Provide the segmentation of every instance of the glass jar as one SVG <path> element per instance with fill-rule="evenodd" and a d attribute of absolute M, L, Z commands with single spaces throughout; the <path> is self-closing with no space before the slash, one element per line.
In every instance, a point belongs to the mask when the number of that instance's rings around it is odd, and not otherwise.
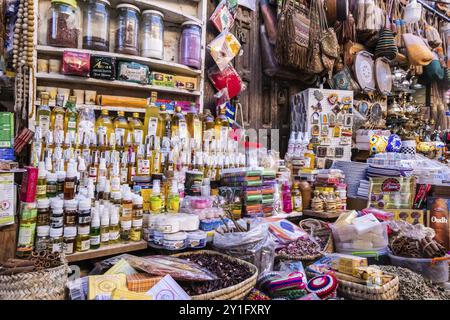
<path fill-rule="evenodd" d="M 50 233 L 49 250 L 50 248 L 52 253 L 59 252 L 61 253 L 63 249 L 63 228 L 52 228 L 50 229 Z"/>
<path fill-rule="evenodd" d="M 76 227 L 67 227 L 65 228 L 64 229 L 64 236 L 63 240 L 64 242 L 64 253 L 67 255 L 73 254 L 75 252 L 76 246 L 76 241 L 77 231 Z"/>
<path fill-rule="evenodd" d="M 38 199 L 37 202 L 37 226 L 49 226 L 50 224 L 50 218 L 51 214 L 50 209 L 50 202 L 48 198 L 44 198 L 42 199 Z"/>
<path fill-rule="evenodd" d="M 191 21 L 182 23 L 182 28 L 183 28 L 180 40 L 180 46 L 179 61 L 180 63 L 193 68 L 200 69 L 201 67 L 201 27 L 198 23 Z"/>
<path fill-rule="evenodd" d="M 140 12 L 139 8 L 133 5 L 123 3 L 116 6 L 118 16 L 116 34 L 116 46 L 115 51 L 118 53 L 134 55 L 138 55 L 138 40 L 139 20 L 139 16 Z"/>
<path fill-rule="evenodd" d="M 153 10 L 145 10 L 142 14 L 142 23 L 141 46 L 141 56 L 151 58 L 159 59 L 163 59 L 164 51 L 164 16 L 161 12 Z"/>
<path fill-rule="evenodd" d="M 110 14 L 110 2 L 107 0 L 89 0 L 87 5 L 85 8 L 83 16 L 83 48 L 87 49 L 103 51 L 109 51 Z"/>
<path fill-rule="evenodd" d="M 37 234 L 35 244 L 35 251 L 38 252 L 43 251 L 49 249 L 50 237 L 50 226 L 46 225 L 42 225 L 37 227 Z"/>
<path fill-rule="evenodd" d="M 80 11 L 75 0 L 52 0 L 50 8 L 47 17 L 47 44 L 52 46 L 72 48 L 78 48 L 78 40 L 80 32 Z"/>

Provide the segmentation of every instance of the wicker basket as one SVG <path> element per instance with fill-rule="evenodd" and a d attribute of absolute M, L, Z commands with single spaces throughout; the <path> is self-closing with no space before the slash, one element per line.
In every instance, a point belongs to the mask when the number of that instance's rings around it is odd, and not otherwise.
<path fill-rule="evenodd" d="M 65 294 L 65 286 L 68 279 L 68 274 L 69 270 L 67 264 L 65 263 L 62 265 L 54 268 L 38 271 L 25 273 L 21 273 L 13 275 L 0 275 L 0 300 L 64 300 Z"/>
<path fill-rule="evenodd" d="M 339 279 L 338 293 L 342 296 L 349 299 L 356 300 L 395 300 L 398 298 L 399 290 L 399 280 L 397 276 L 390 274 L 394 277 L 392 280 L 382 286 L 374 287 L 369 287 L 365 285 Z"/>
<path fill-rule="evenodd" d="M 323 250 L 324 253 L 333 253 L 334 251 L 334 247 L 332 231 L 331 230 L 326 222 L 319 220 L 310 218 L 302 220 L 299 224 L 300 228 L 309 234 L 311 233 L 311 229 L 307 227 L 308 222 L 309 223 L 313 223 L 319 226 L 318 228 L 313 231 L 313 236 L 319 236 L 326 235 L 328 236 L 328 240 Z"/>
<path fill-rule="evenodd" d="M 236 261 L 241 264 L 248 266 L 252 271 L 253 275 L 247 279 L 240 283 L 233 286 L 222 289 L 215 291 L 195 296 L 191 296 L 192 300 L 240 300 L 244 298 L 251 290 L 256 284 L 257 279 L 258 275 L 258 269 L 254 265 L 240 259 L 234 258 L 214 251 L 206 250 L 200 250 L 196 251 L 183 253 L 172 255 L 176 257 L 203 254 L 216 255 L 220 255 L 231 261 Z"/>

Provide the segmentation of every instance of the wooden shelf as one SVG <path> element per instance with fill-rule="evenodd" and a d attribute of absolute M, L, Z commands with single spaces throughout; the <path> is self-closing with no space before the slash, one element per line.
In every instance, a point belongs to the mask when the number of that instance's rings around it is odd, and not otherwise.
<path fill-rule="evenodd" d="M 164 21 L 173 23 L 180 24 L 187 21 L 194 21 L 202 25 L 201 19 L 191 15 L 183 13 L 180 6 L 180 10 L 176 10 L 159 2 L 159 3 L 152 0 L 127 0 L 126 3 L 135 5 L 141 9 L 141 11 L 148 9 L 158 10 L 164 14 Z M 123 3 L 123 0 L 111 0 L 111 7 L 114 8 L 120 3 Z M 192 2 L 198 2 L 197 0 Z"/>
<path fill-rule="evenodd" d="M 116 80 L 110 80 L 112 81 L 98 79 L 81 77 L 77 76 L 70 76 L 61 74 L 47 73 L 36 73 L 35 77 L 38 80 L 43 80 L 51 82 L 76 83 L 90 86 L 91 85 L 95 85 L 104 87 L 117 88 L 125 88 L 141 90 L 146 91 L 154 91 L 163 92 L 180 95 L 191 96 L 200 96 L 200 91 L 191 91 L 183 89 L 174 88 L 157 86 L 151 85 L 144 85 L 136 83 L 129 82 Z"/>
<path fill-rule="evenodd" d="M 137 56 L 103 51 L 98 51 L 82 49 L 66 48 L 38 45 L 37 48 L 37 54 L 45 54 L 57 56 L 62 56 L 65 51 L 70 51 L 82 53 L 86 53 L 94 55 L 98 55 L 110 57 L 114 57 L 118 59 L 136 62 L 150 66 L 152 72 L 154 68 L 158 71 L 165 72 L 172 74 L 196 77 L 201 74 L 201 70 L 193 69 L 187 66 L 180 64 L 172 62 Z"/>
<path fill-rule="evenodd" d="M 79 252 L 66 256 L 67 262 L 74 262 L 86 260 L 120 254 L 134 251 L 143 250 L 147 248 L 147 242 L 143 240 L 139 242 L 133 242 L 116 244 L 110 245 L 97 249 L 89 250 L 85 252 Z"/>

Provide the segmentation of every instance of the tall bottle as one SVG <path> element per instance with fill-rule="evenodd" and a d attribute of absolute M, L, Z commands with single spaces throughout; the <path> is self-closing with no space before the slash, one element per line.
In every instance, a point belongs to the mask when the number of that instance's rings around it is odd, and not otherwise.
<path fill-rule="evenodd" d="M 120 220 L 119 213 L 119 209 L 117 206 L 113 206 L 112 209 L 110 220 L 109 233 L 109 243 L 112 244 L 119 243 L 120 241 L 120 231 L 119 218 Z"/>
<path fill-rule="evenodd" d="M 298 212 L 302 212 L 303 208 L 302 199 L 302 194 L 299 187 L 299 183 L 298 182 L 294 182 L 292 189 L 292 202 L 293 206 L 292 207 L 293 211 Z"/>
<path fill-rule="evenodd" d="M 129 122 L 129 125 L 132 138 L 132 142 L 134 146 L 138 146 L 143 143 L 144 131 L 144 125 L 140 119 L 139 118 L 139 113 L 135 112 Z"/>
<path fill-rule="evenodd" d="M 55 106 L 51 112 L 50 123 L 50 130 L 54 132 L 63 131 L 64 131 L 64 126 L 65 110 L 63 106 L 64 100 L 65 99 L 64 95 L 57 95 L 56 99 L 56 103 Z"/>
<path fill-rule="evenodd" d="M 179 138 L 180 139 L 186 139 L 187 135 L 187 125 L 185 117 L 180 106 L 175 107 L 175 112 L 172 118 L 171 125 L 171 136 L 174 136 Z"/>
<path fill-rule="evenodd" d="M 108 245 L 109 243 L 110 237 L 109 239 L 110 233 L 109 229 L 110 223 L 109 214 L 106 210 L 102 209 L 100 211 L 100 230 L 101 246 Z M 99 206 L 102 208 L 103 206 L 104 205 Z"/>
<path fill-rule="evenodd" d="M 130 129 L 129 124 L 126 117 L 125 116 L 125 112 L 121 111 L 117 111 L 118 116 L 115 119 L 113 125 L 114 123 L 114 131 L 117 143 L 117 149 L 122 151 L 125 147 L 129 147 L 125 144 L 127 143 L 127 139 Z"/>
<path fill-rule="evenodd" d="M 160 110 L 158 116 L 157 126 L 156 135 L 160 138 L 164 137 L 166 134 L 166 125 L 169 121 L 170 124 L 170 115 L 167 113 L 165 105 L 161 105 L 160 108 Z"/>
<path fill-rule="evenodd" d="M 180 204 L 180 200 L 177 181 L 174 178 L 172 181 L 170 192 L 168 196 L 167 205 L 167 209 L 168 213 L 178 213 L 179 211 Z"/>
<path fill-rule="evenodd" d="M 39 162 L 38 172 L 38 176 L 36 190 L 36 198 L 38 199 L 42 199 L 47 197 L 46 192 L 47 194 L 47 187 L 46 178 L 47 172 L 45 168 L 45 163 L 46 162 L 43 161 Z"/>
<path fill-rule="evenodd" d="M 99 214 L 100 213 L 95 210 L 94 210 L 92 219 L 91 223 L 90 236 L 90 248 L 93 249 L 98 249 L 100 246 L 101 241 L 100 228 L 100 219 Z"/>
<path fill-rule="evenodd" d="M 77 127 L 77 120 L 76 101 L 76 97 L 74 96 L 70 96 L 66 103 L 65 107 L 64 124 L 64 131 L 67 132 L 71 132 L 69 131 L 75 132 Z"/>
<path fill-rule="evenodd" d="M 132 221 L 132 213 L 133 207 L 132 198 L 132 194 L 130 191 L 126 191 L 122 199 L 122 215 L 120 219 L 120 235 L 122 241 L 127 242 L 130 240 L 130 236 Z"/>
<path fill-rule="evenodd" d="M 46 92 L 42 92 L 41 95 L 41 102 L 37 112 L 36 123 L 39 126 L 40 130 L 41 137 L 46 137 L 47 133 L 50 129 L 50 125 L 51 111 L 49 105 L 49 94 Z"/>
<path fill-rule="evenodd" d="M 219 113 L 215 120 L 215 137 L 219 144 L 218 147 L 219 151 L 223 151 L 226 148 L 229 128 L 229 122 L 227 118 L 226 117 L 226 109 L 224 108 L 219 108 Z"/>
<path fill-rule="evenodd" d="M 160 180 L 154 180 L 153 182 L 152 191 L 152 195 L 150 198 L 150 209 L 151 213 L 156 214 L 161 213 L 162 202 L 161 191 L 161 185 Z"/>
<path fill-rule="evenodd" d="M 192 103 L 186 117 L 187 125 L 189 136 L 189 138 L 194 140 L 195 142 L 195 148 L 196 150 L 200 148 L 201 148 L 202 144 L 202 122 L 201 122 L 197 112 L 197 107 L 196 109 L 195 103 Z"/>
<path fill-rule="evenodd" d="M 310 183 L 308 182 L 306 177 L 302 177 L 300 182 L 299 184 L 299 188 L 301 192 L 302 198 L 302 203 L 303 209 L 309 209 L 311 208 L 312 190 Z"/>
<path fill-rule="evenodd" d="M 114 132 L 114 128 L 113 123 L 109 115 L 109 114 L 108 110 L 104 109 L 102 109 L 100 115 L 96 121 L 96 127 L 97 135 L 103 137 L 102 140 L 105 144 L 109 140 L 111 133 Z"/>
<path fill-rule="evenodd" d="M 292 211 L 292 197 L 290 187 L 288 181 L 285 181 L 282 186 L 282 208 L 285 213 L 291 213 Z"/>
<path fill-rule="evenodd" d="M 210 141 L 213 139 L 215 124 L 214 118 L 209 109 L 205 109 L 202 120 L 203 134 L 203 140 Z"/>
<path fill-rule="evenodd" d="M 64 200 L 69 200 L 74 199 L 75 195 L 76 179 L 77 175 L 77 171 L 75 166 L 75 162 L 70 161 L 67 165 L 67 171 L 64 183 Z"/>
<path fill-rule="evenodd" d="M 157 133 L 159 114 L 159 109 L 153 104 L 155 103 L 150 103 L 146 110 L 144 124 L 144 137 L 149 136 L 156 135 Z"/>

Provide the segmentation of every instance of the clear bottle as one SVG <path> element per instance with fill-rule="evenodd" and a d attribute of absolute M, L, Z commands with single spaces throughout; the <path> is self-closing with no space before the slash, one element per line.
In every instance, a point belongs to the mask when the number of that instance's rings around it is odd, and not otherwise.
<path fill-rule="evenodd" d="M 57 174 L 55 173 L 48 172 L 46 176 L 46 195 L 48 198 L 52 198 L 57 196 Z"/>
<path fill-rule="evenodd" d="M 36 227 L 37 210 L 36 203 L 22 203 L 20 213 L 20 222 L 18 230 L 16 257 L 23 258 L 29 257 L 33 250 Z"/>
<path fill-rule="evenodd" d="M 142 144 L 143 142 L 144 126 L 142 122 L 139 117 L 139 113 L 135 112 L 129 122 L 130 131 L 132 136 L 132 143 L 134 146 L 138 146 Z"/>
<path fill-rule="evenodd" d="M 64 230 L 64 234 L 63 243 L 64 253 L 67 255 L 73 254 L 75 252 L 76 248 L 76 243 L 77 229 L 74 225 L 74 227 L 65 227 Z"/>
<path fill-rule="evenodd" d="M 167 209 L 168 213 L 178 213 L 179 211 L 180 203 L 180 199 L 178 189 L 178 185 L 177 181 L 173 178 L 170 191 L 168 198 L 167 205 Z"/>
<path fill-rule="evenodd" d="M 167 113 L 165 105 L 161 105 L 160 108 L 160 110 L 158 116 L 157 126 L 156 135 L 160 138 L 162 138 L 166 133 L 166 123 L 169 122 L 170 124 L 170 115 Z"/>
<path fill-rule="evenodd" d="M 110 20 L 110 2 L 107 0 L 89 0 L 87 5 L 83 13 L 83 49 L 97 50 L 102 51 L 109 51 Z"/>
<path fill-rule="evenodd" d="M 40 161 L 42 162 L 39 162 L 38 172 L 38 176 L 36 188 L 36 198 L 39 199 L 46 198 L 46 191 L 47 187 L 46 178 L 47 172 L 45 168 L 45 164 L 44 161 Z"/>
<path fill-rule="evenodd" d="M 71 199 L 73 200 L 68 200 L 64 201 L 64 225 L 65 227 L 72 226 L 76 226 L 77 224 L 78 212 L 77 207 L 78 209 L 78 201 L 75 199 Z"/>
<path fill-rule="evenodd" d="M 171 136 L 175 136 L 180 138 L 181 139 L 186 139 L 187 135 L 187 125 L 185 117 L 180 106 L 176 106 L 174 115 L 173 116 L 171 122 Z"/>
<path fill-rule="evenodd" d="M 142 232 L 143 218 L 141 217 L 142 218 L 132 220 L 132 225 L 130 233 L 130 240 L 133 242 L 137 242 L 142 240 Z"/>
<path fill-rule="evenodd" d="M 100 226 L 101 246 L 108 245 L 109 245 L 109 228 L 110 224 L 109 213 L 105 211 L 101 210 L 100 211 L 101 216 L 100 220 L 101 224 Z"/>
<path fill-rule="evenodd" d="M 42 226 L 37 226 L 37 234 L 35 242 L 34 251 L 38 252 L 42 251 L 47 250 L 49 249 L 50 239 L 50 226 L 48 225 L 40 225 Z"/>
<path fill-rule="evenodd" d="M 90 248 L 93 249 L 97 249 L 99 248 L 101 243 L 100 226 L 100 221 L 99 214 L 96 210 L 95 212 L 94 210 L 91 223 L 90 234 Z"/>
<path fill-rule="evenodd" d="M 294 182 L 292 189 L 292 197 L 293 207 L 293 211 L 298 212 L 302 212 L 303 208 L 302 201 L 302 196 L 299 185 L 297 182 Z"/>
<path fill-rule="evenodd" d="M 37 199 L 37 226 L 49 226 L 50 224 L 50 218 L 51 214 L 50 207 L 50 202 L 48 198 Z"/>
<path fill-rule="evenodd" d="M 118 206 L 113 206 L 111 210 L 112 210 L 110 219 L 109 234 L 109 243 L 112 244 L 119 243 L 120 241 L 120 228 L 119 221 L 120 219 L 119 214 L 119 210 Z"/>
<path fill-rule="evenodd" d="M 77 229 L 78 233 L 77 237 L 76 238 L 76 251 L 79 252 L 84 252 L 89 250 L 90 248 L 91 237 L 90 236 L 90 226 L 88 225 L 79 225 Z"/>
<path fill-rule="evenodd" d="M 226 117 L 226 109 L 224 108 L 220 108 L 219 113 L 215 120 L 215 137 L 219 144 L 218 147 L 219 150 L 222 151 L 224 150 L 226 145 L 227 145 L 227 141 L 229 128 L 229 122 L 227 118 Z"/>
<path fill-rule="evenodd" d="M 75 195 L 76 180 L 77 174 L 77 173 L 74 162 L 69 162 L 67 166 L 68 168 L 65 179 L 64 184 L 64 200 L 69 200 L 74 199 Z"/>
<path fill-rule="evenodd" d="M 126 144 L 126 138 L 128 135 L 130 131 L 130 127 L 126 117 L 125 116 L 125 112 L 121 111 L 117 111 L 118 116 L 115 119 L 113 123 L 114 125 L 114 131 L 117 143 L 117 150 L 123 150 L 124 147 L 128 147 Z"/>
<path fill-rule="evenodd" d="M 53 132 L 64 131 L 64 122 L 65 110 L 63 106 L 65 98 L 64 95 L 63 95 L 58 94 L 56 98 L 56 104 L 52 111 L 51 110 L 50 123 L 50 130 Z"/>
<path fill-rule="evenodd" d="M 215 126 L 215 120 L 210 110 L 206 109 L 204 112 L 203 119 L 203 140 L 211 141 L 213 138 Z"/>
<path fill-rule="evenodd" d="M 201 147 L 202 139 L 202 123 L 198 115 L 197 110 L 195 103 L 192 103 L 186 117 L 187 125 L 189 136 L 190 139 L 194 139 L 195 143 L 195 149 L 197 149 Z"/>
<path fill-rule="evenodd" d="M 76 108 L 76 97 L 74 96 L 70 96 L 65 106 L 66 108 L 64 118 L 64 130 L 66 133 L 69 132 L 75 132 L 77 128 L 77 120 L 78 116 Z"/>
<path fill-rule="evenodd" d="M 121 232 L 120 230 L 122 241 L 127 242 L 130 240 L 130 235 L 132 220 L 133 205 L 132 200 L 132 195 L 130 191 L 128 191 L 123 195 L 122 202 L 122 215 L 120 221 Z"/>
<path fill-rule="evenodd" d="M 162 201 L 160 184 L 160 180 L 154 180 L 153 183 L 152 191 L 152 195 L 150 198 L 150 210 L 152 214 L 157 214 L 161 213 Z"/>
<path fill-rule="evenodd" d="M 63 237 L 63 228 L 51 228 L 50 231 L 50 238 L 49 249 L 50 249 L 52 253 L 59 252 L 59 253 L 63 252 L 63 244 L 64 246 Z"/>
<path fill-rule="evenodd" d="M 111 133 L 115 132 L 114 131 L 114 127 L 113 122 L 109 114 L 108 110 L 104 109 L 102 109 L 100 115 L 96 121 L 96 131 L 98 135 L 99 136 L 103 136 L 103 142 L 109 141 Z"/>
<path fill-rule="evenodd" d="M 46 92 L 42 92 L 41 95 L 41 103 L 38 109 L 36 119 L 36 123 L 39 127 L 40 129 L 40 133 L 42 137 L 46 137 L 49 130 L 50 130 L 50 126 L 51 112 L 49 105 L 49 94 Z"/>
<path fill-rule="evenodd" d="M 134 196 L 132 202 L 133 202 L 132 217 L 134 219 L 141 219 L 143 216 L 143 198 L 140 196 Z"/>

